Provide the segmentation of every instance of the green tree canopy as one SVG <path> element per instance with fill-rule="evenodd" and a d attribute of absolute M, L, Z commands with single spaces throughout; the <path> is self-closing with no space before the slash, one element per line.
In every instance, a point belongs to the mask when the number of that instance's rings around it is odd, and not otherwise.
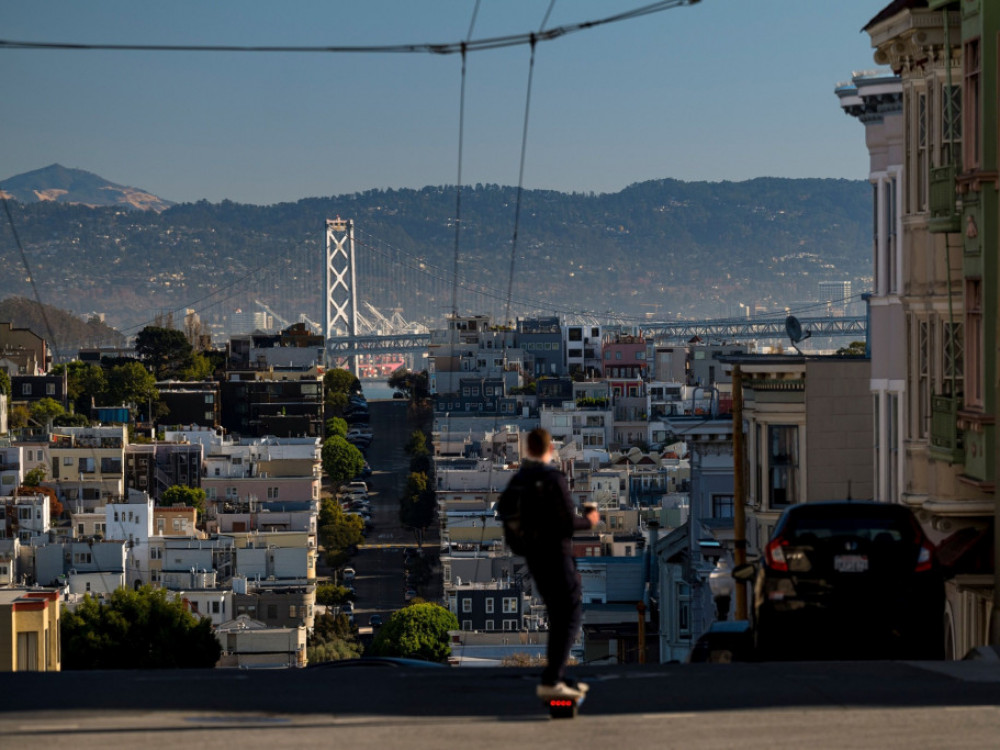
<path fill-rule="evenodd" d="M 77 360 L 52 368 L 55 374 L 66 374 L 67 384 L 67 396 L 74 406 L 74 411 L 79 414 L 89 415 L 92 404 L 103 403 L 103 398 L 107 388 L 107 380 L 103 369 L 98 365 Z"/>
<path fill-rule="evenodd" d="M 206 491 L 202 488 L 194 488 L 183 485 L 174 485 L 169 487 L 160 494 L 160 506 L 171 506 L 178 505 L 196 508 L 200 516 L 204 513 L 206 508 Z"/>
<path fill-rule="evenodd" d="M 6 370 L 0 369 L 0 392 L 9 398 L 11 395 L 12 384 L 9 376 Z"/>
<path fill-rule="evenodd" d="M 327 552 L 327 562 L 335 567 L 347 560 L 346 550 L 362 541 L 364 524 L 359 516 L 345 514 L 336 501 L 330 498 L 324 498 L 321 503 L 317 531 L 319 542 Z"/>
<path fill-rule="evenodd" d="M 151 367 L 158 378 L 162 379 L 177 375 L 190 364 L 193 348 L 182 331 L 154 326 L 148 326 L 137 334 L 135 348 L 137 354 Z"/>
<path fill-rule="evenodd" d="M 425 433 L 421 430 L 414 430 L 411 434 L 407 442 L 404 446 L 405 451 L 410 457 L 428 455 L 427 439 Z"/>
<path fill-rule="evenodd" d="M 362 649 L 347 616 L 343 614 L 333 615 L 325 613 L 315 616 L 314 630 L 307 643 L 307 660 L 311 663 L 357 658 L 361 655 Z"/>
<path fill-rule="evenodd" d="M 22 486 L 27 487 L 37 487 L 41 485 L 46 476 L 46 466 L 40 465 L 25 473 Z"/>
<path fill-rule="evenodd" d="M 142 364 L 137 362 L 128 362 L 123 364 L 112 367 L 107 377 L 108 385 L 106 396 L 108 405 L 129 404 L 146 406 L 150 400 L 157 400 L 159 395 L 155 385 L 156 381 L 152 374 L 148 372 Z"/>
<path fill-rule="evenodd" d="M 30 404 L 29 409 L 31 419 L 40 425 L 44 426 L 48 426 L 52 420 L 61 415 L 65 414 L 65 410 L 59 402 L 51 398 L 43 398 Z"/>
<path fill-rule="evenodd" d="M 90 426 L 91 420 L 84 413 L 64 413 L 53 418 L 52 422 L 53 426 Z"/>
<path fill-rule="evenodd" d="M 347 370 L 340 368 L 334 368 L 329 370 L 324 374 L 323 381 L 325 391 L 329 393 L 340 393 L 345 395 L 349 395 L 361 392 L 361 385 L 359 380 L 354 374 Z"/>
<path fill-rule="evenodd" d="M 328 476 L 331 482 L 336 485 L 348 480 L 358 475 L 364 467 L 364 457 L 358 449 L 344 438 L 335 435 L 327 438 L 322 444 L 321 458 L 323 470 Z"/>
<path fill-rule="evenodd" d="M 354 599 L 354 595 L 346 587 L 331 583 L 319 583 L 316 589 L 316 603 L 325 606 L 334 606 L 339 605 Z"/>
<path fill-rule="evenodd" d="M 400 500 L 399 518 L 402 525 L 414 530 L 418 543 L 422 541 L 423 530 L 433 524 L 436 505 L 436 495 L 429 483 L 428 476 L 421 472 L 412 472 L 408 475 L 405 493 Z"/>
<path fill-rule="evenodd" d="M 457 617 L 447 609 L 432 603 L 418 603 L 406 607 L 394 613 L 378 632 L 372 643 L 370 651 L 373 655 L 404 657 L 444 663 L 451 654 L 449 631 L 460 629 Z"/>
<path fill-rule="evenodd" d="M 214 667 L 221 654 L 221 647 L 212 630 L 210 619 L 197 617 L 187 610 L 179 598 L 165 590 L 145 586 L 138 590 L 116 589 L 105 606 L 87 594 L 74 611 L 64 610 L 61 618 L 62 668 L 67 670 L 80 669 L 165 669 Z"/>
<path fill-rule="evenodd" d="M 348 428 L 348 424 L 343 418 L 337 417 L 333 417 L 327 419 L 325 425 L 327 438 L 336 435 L 346 439 Z"/>
<path fill-rule="evenodd" d="M 392 373 L 387 381 L 389 386 L 411 400 L 423 400 L 429 396 L 429 384 L 427 371 L 414 372 L 404 368 L 399 368 Z"/>

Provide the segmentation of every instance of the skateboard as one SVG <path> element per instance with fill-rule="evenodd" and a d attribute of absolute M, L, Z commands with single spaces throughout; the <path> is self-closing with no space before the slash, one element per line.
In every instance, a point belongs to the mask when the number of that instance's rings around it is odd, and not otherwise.
<path fill-rule="evenodd" d="M 547 707 L 552 719 L 575 718 L 579 708 L 584 702 L 586 698 L 586 693 L 578 697 L 555 697 L 542 699 L 543 705 Z"/>

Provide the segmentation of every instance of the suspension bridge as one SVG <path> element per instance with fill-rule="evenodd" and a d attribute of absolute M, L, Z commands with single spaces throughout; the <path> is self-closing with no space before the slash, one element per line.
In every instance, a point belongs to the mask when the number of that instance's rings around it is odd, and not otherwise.
<path fill-rule="evenodd" d="M 328 364 L 339 365 L 356 362 L 358 358 L 391 355 L 414 357 L 426 352 L 432 328 L 442 328 L 447 314 L 482 315 L 499 324 L 507 320 L 508 313 L 515 318 L 558 316 L 563 322 L 599 325 L 608 330 L 640 331 L 645 337 L 663 341 L 684 341 L 696 337 L 713 342 L 778 341 L 786 340 L 786 311 L 752 317 L 733 317 L 705 320 L 654 320 L 648 315 L 632 315 L 570 309 L 521 295 L 510 300 L 496 269 L 467 269 L 464 274 L 435 265 L 429 258 L 410 252 L 360 230 L 352 219 L 327 219 L 323 244 L 313 240 L 305 253 L 272 259 L 269 267 L 238 293 L 248 305 L 265 313 L 275 326 L 286 327 L 294 322 L 303 323 L 314 333 L 324 336 Z M 849 337 L 858 341 L 866 338 L 866 319 L 862 316 L 811 315 L 805 310 L 799 314 L 799 324 L 814 337 Z M 308 258 L 323 257 L 322 270 Z"/>

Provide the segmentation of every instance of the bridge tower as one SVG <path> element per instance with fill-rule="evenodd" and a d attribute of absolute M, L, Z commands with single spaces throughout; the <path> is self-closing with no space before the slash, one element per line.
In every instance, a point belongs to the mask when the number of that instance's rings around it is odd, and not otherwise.
<path fill-rule="evenodd" d="M 353 342 L 357 334 L 357 300 L 354 231 L 353 220 L 343 220 L 339 216 L 334 220 L 326 220 L 326 291 L 325 322 L 326 356 L 328 368 L 346 365 L 357 377 L 358 371 L 357 357 L 337 352 L 332 343 L 332 337 L 349 336 Z"/>

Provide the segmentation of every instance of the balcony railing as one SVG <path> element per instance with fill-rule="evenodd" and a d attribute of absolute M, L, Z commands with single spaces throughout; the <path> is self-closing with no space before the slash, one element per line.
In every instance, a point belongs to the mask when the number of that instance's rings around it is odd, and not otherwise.
<path fill-rule="evenodd" d="M 963 463 L 963 451 L 960 432 L 957 425 L 957 416 L 962 398 L 953 396 L 941 395 L 932 397 L 931 442 L 931 453 L 937 458 L 954 463 Z"/>
<path fill-rule="evenodd" d="M 930 169 L 930 207 L 929 232 L 948 233 L 959 232 L 961 225 L 961 216 L 957 209 L 956 196 L 956 175 L 957 171 L 954 164 Z"/>

